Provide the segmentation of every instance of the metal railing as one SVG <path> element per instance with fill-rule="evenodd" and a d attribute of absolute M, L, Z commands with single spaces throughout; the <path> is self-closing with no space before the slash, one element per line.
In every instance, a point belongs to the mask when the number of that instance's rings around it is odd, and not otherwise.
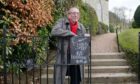
<path fill-rule="evenodd" d="M 138 83 L 140 84 L 140 31 L 138 34 L 138 52 L 139 50 L 138 54 L 139 52 L 138 59 Z"/>
<path fill-rule="evenodd" d="M 117 40 L 118 52 L 121 52 L 120 47 L 118 34 L 118 27 L 116 30 L 116 36 Z"/>
<path fill-rule="evenodd" d="M 1 69 L 0 82 L 0 84 L 53 84 L 53 77 L 49 74 L 52 73 L 53 75 L 53 69 L 51 70 L 49 70 L 55 66 L 55 61 L 54 59 L 56 55 L 55 56 L 54 52 L 50 54 L 49 44 L 50 39 L 49 36 L 42 36 L 44 37 L 38 36 L 30 36 L 24 37 L 27 41 L 29 37 L 31 41 L 29 44 L 23 43 L 22 45 L 18 44 L 16 46 L 12 45 L 10 45 L 10 41 L 17 38 L 16 36 L 7 36 L 6 31 L 7 33 L 6 27 L 4 27 L 3 30 L 3 35 L 1 39 L 0 40 L 1 43 L 0 47 L 1 55 L 0 59 L 1 59 L 3 65 L 0 66 L 4 67 Z M 85 80 L 80 84 L 91 84 L 91 50 L 90 51 L 90 63 L 86 65 L 89 67 L 87 72 L 88 74 L 87 80 L 84 79 L 85 77 L 83 79 Z M 51 54 L 54 54 L 53 57 Z M 89 45 L 91 46 L 91 42 Z M 52 77 L 52 79 L 49 78 Z M 20 38 L 22 37 L 17 37 Z M 68 80 L 70 80 L 69 78 Z M 40 47 L 41 46 L 43 47 Z"/>
<path fill-rule="evenodd" d="M 42 68 L 41 68 L 43 64 L 48 64 L 47 60 L 48 58 L 48 43 L 44 43 L 44 48 L 44 50 L 42 49 L 43 47 L 37 46 L 42 44 L 39 43 L 41 42 L 48 42 L 48 36 L 42 37 L 40 37 L 41 40 L 37 39 L 40 38 L 35 36 L 30 36 L 24 37 L 24 39 L 26 42 L 29 37 L 30 39 L 31 43 L 22 42 L 21 41 L 22 45 L 18 44 L 18 43 L 14 45 L 15 42 L 14 40 L 17 38 L 21 39 L 23 37 L 21 36 L 16 37 L 18 36 L 10 35 L 10 36 L 6 33 L 9 31 L 6 31 L 11 29 L 7 27 L 6 29 L 6 25 L 8 25 L 5 20 L 5 24 L 0 24 L 2 28 L 2 25 L 3 25 L 3 29 L 4 30 L 0 29 L 0 34 L 2 33 L 2 35 L 0 35 L 0 69 L 0 84 L 29 84 L 29 81 L 34 83 L 35 84 L 36 80 L 37 77 L 35 76 L 37 72 L 40 76 L 37 76 L 41 78 L 41 72 Z M 5 14 L 1 14 L 0 18 L 2 19 L 3 18 Z M 37 68 L 40 71 L 36 71 Z M 44 55 L 46 58 L 42 57 Z M 40 82 L 39 80 L 40 84 L 41 84 L 41 79 Z M 0 8 L 3 9 L 4 7 Z M 6 9 L 5 9 L 3 10 L 8 10 Z M 7 13 L 5 12 L 4 12 L 2 13 Z M 41 55 L 39 54 L 43 54 L 43 55 Z M 1 3 L 3 6 L 2 2 Z M 9 23 L 11 22 L 10 20 Z M 9 9 L 8 11 L 10 11 Z"/>
<path fill-rule="evenodd" d="M 1 67 L 2 65 L 0 72 L 1 70 L 0 80 L 0 84 L 31 84 L 31 82 L 34 84 L 36 84 L 38 81 L 38 84 L 42 84 L 42 71 L 45 69 L 43 68 L 47 68 L 44 72 L 47 72 L 44 74 L 48 75 L 48 70 L 49 67 L 51 62 L 54 58 L 55 57 L 48 57 L 50 56 L 49 53 L 49 36 L 28 36 L 24 37 L 25 43 L 24 42 L 20 44 L 12 45 L 11 44 L 14 39 L 19 38 L 24 38 L 21 36 L 22 37 L 18 36 L 19 37 L 13 36 L 8 36 L 7 33 L 6 26 L 4 26 L 3 31 L 3 35 L 1 39 L 0 40 L 1 43 L 0 44 L 1 58 L 0 56 L 1 63 Z M 27 43 L 26 43 L 29 38 L 31 42 Z M 46 78 L 47 82 L 48 80 L 48 76 Z M 48 82 L 47 84 L 49 84 Z"/>

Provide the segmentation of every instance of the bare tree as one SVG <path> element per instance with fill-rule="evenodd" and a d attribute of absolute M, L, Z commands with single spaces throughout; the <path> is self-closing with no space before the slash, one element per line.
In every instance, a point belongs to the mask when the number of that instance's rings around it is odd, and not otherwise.
<path fill-rule="evenodd" d="M 119 23 L 117 25 L 121 26 L 123 28 L 127 27 L 126 26 L 127 20 L 126 22 L 126 17 L 125 13 L 127 9 L 126 7 L 122 7 L 118 8 L 115 7 L 113 10 L 115 14 L 119 17 L 120 21 L 119 19 L 120 22 L 115 21 L 117 22 L 115 23 Z"/>
<path fill-rule="evenodd" d="M 132 9 L 129 9 L 129 20 L 128 24 L 129 22 L 129 27 L 131 27 L 131 15 L 130 17 Z"/>
<path fill-rule="evenodd" d="M 115 21 L 114 25 L 116 28 L 119 24 L 120 26 L 121 21 L 120 23 L 119 11 L 119 8 L 115 7 L 113 9 L 113 13 L 115 13 L 117 15 L 115 16 L 119 18 L 114 20 Z"/>
<path fill-rule="evenodd" d="M 122 23 L 123 28 L 126 28 L 126 22 L 127 24 L 126 17 L 125 13 L 127 9 L 126 7 L 122 7 L 118 9 L 120 9 L 120 17 L 123 24 Z"/>

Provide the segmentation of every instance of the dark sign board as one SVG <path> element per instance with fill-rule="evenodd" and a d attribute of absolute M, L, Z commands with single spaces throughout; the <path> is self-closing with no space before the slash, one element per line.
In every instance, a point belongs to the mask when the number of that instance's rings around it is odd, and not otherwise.
<path fill-rule="evenodd" d="M 70 47 L 71 55 L 71 59 L 70 63 L 73 64 L 85 64 L 89 63 L 90 48 L 90 44 L 89 46 L 90 42 L 90 38 L 89 37 L 85 37 L 75 36 L 77 37 L 72 37 L 71 39 L 71 43 L 70 41 L 71 44 L 70 45 L 71 49 Z"/>

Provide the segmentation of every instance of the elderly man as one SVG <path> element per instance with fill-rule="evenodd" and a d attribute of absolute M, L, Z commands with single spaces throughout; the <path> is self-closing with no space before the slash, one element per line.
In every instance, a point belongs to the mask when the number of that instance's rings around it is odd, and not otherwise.
<path fill-rule="evenodd" d="M 73 7 L 69 9 L 67 13 L 67 17 L 59 19 L 56 24 L 53 28 L 51 34 L 52 32 L 52 36 L 54 36 L 58 37 L 58 43 L 57 45 L 58 47 L 56 61 L 55 69 L 54 74 L 54 84 L 64 84 L 65 75 L 71 76 L 70 77 L 70 84 L 80 84 L 81 80 L 83 76 L 82 73 L 83 75 L 83 65 L 66 65 L 70 63 L 70 38 L 74 36 L 84 36 L 85 32 L 85 30 L 84 26 L 80 23 L 78 21 L 80 17 L 80 13 L 78 8 L 74 7 Z"/>

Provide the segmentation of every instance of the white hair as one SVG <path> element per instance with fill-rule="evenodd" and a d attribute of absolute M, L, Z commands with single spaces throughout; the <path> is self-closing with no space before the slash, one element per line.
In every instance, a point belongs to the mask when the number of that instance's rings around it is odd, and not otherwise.
<path fill-rule="evenodd" d="M 69 13 L 74 11 L 79 12 L 79 8 L 75 7 L 71 7 L 68 12 Z"/>

